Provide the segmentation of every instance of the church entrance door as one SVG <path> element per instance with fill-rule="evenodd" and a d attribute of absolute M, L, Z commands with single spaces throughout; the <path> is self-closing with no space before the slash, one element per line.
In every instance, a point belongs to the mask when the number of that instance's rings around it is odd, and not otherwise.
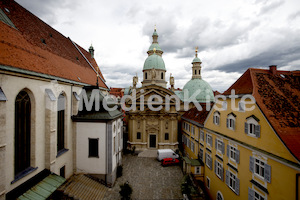
<path fill-rule="evenodd" d="M 156 148 L 156 135 L 149 135 L 150 144 L 149 147 L 152 148 Z"/>

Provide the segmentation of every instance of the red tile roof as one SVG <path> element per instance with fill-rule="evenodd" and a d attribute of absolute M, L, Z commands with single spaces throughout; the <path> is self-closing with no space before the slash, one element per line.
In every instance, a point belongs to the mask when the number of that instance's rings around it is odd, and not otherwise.
<path fill-rule="evenodd" d="M 115 96 L 116 97 L 120 97 L 120 98 L 124 96 L 124 88 L 110 88 L 109 94 L 110 92 L 110 94 Z"/>
<path fill-rule="evenodd" d="M 0 1 L 0 7 L 4 13 L 8 16 L 17 29 L 13 28 L 0 20 L 0 50 L 1 54 L 0 59 L 0 65 L 9 66 L 54 76 L 87 84 L 96 85 L 96 74 L 89 64 L 83 56 L 83 54 L 96 70 L 98 66 L 95 60 L 91 57 L 90 53 L 85 50 L 76 43 L 77 49 L 71 40 L 71 39 L 64 36 L 28 11 L 14 1 Z M 99 80 L 99 87 L 107 88 L 106 84 L 101 80 Z M 104 80 L 102 73 L 100 72 L 100 76 Z M 83 53 L 81 54 L 78 50 L 79 49 Z"/>
<path fill-rule="evenodd" d="M 190 110 L 186 112 L 182 115 L 183 119 L 188 119 L 198 123 L 202 125 L 204 125 L 204 121 L 205 121 L 209 113 L 210 112 L 206 110 L 206 104 L 200 104 L 202 108 L 202 111 L 198 111 L 197 107 L 194 107 L 190 109 Z M 211 108 L 213 105 L 214 104 L 211 104 Z"/>
<path fill-rule="evenodd" d="M 276 67 L 272 74 L 271 70 L 249 68 L 228 90 L 223 93 L 226 94 L 230 94 L 230 89 L 235 89 L 235 94 L 252 94 L 255 98 L 258 105 L 279 137 L 284 143 L 291 153 L 300 161 L 300 88 L 300 71 L 277 71 Z"/>

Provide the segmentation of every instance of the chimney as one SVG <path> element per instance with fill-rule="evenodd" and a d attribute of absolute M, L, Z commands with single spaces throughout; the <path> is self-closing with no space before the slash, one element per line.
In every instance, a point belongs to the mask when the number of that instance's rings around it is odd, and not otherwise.
<path fill-rule="evenodd" d="M 277 66 L 276 65 L 273 65 L 269 66 L 269 69 L 272 75 L 275 75 L 277 70 Z"/>

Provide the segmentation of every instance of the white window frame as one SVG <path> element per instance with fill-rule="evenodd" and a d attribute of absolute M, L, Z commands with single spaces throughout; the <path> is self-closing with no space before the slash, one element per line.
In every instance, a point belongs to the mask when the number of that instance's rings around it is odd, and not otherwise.
<path fill-rule="evenodd" d="M 220 195 L 221 199 L 222 200 L 224 200 L 224 198 L 221 192 L 219 191 L 218 191 L 216 196 L 216 200 L 221 200 L 217 198 L 219 197 L 218 196 Z"/>
<path fill-rule="evenodd" d="M 259 126 L 258 122 L 252 117 L 251 117 L 247 119 L 247 123 L 246 121 L 248 127 L 247 128 L 248 132 L 247 133 L 248 135 L 253 137 L 257 137 L 255 133 L 255 126 Z"/>
<path fill-rule="evenodd" d="M 214 112 L 213 119 L 213 123 L 216 125 L 220 125 L 220 116 L 219 112 L 215 111 L 217 112 Z"/>
<path fill-rule="evenodd" d="M 266 162 L 258 158 L 255 158 L 254 156 L 254 174 L 256 175 L 262 179 L 264 179 L 265 175 L 265 166 Z M 257 174 L 257 170 L 258 168 L 258 172 Z"/>
<path fill-rule="evenodd" d="M 233 146 L 229 145 L 229 158 L 235 162 L 236 162 L 236 152 L 237 148 Z"/>
<path fill-rule="evenodd" d="M 209 166 L 209 163 L 213 164 L 212 163 L 212 158 L 210 154 L 206 153 L 206 158 L 205 162 L 207 167 L 210 169 L 212 169 L 212 166 Z"/>
<path fill-rule="evenodd" d="M 191 141 L 191 151 L 194 152 L 195 151 L 194 146 L 195 146 L 193 141 Z"/>
<path fill-rule="evenodd" d="M 228 124 L 227 128 L 231 130 L 235 130 L 236 118 L 231 114 L 229 114 L 227 118 L 228 120 Z"/>
<path fill-rule="evenodd" d="M 253 188 L 254 194 L 254 200 L 267 200 L 266 196 L 261 194 L 261 193 L 254 189 Z M 256 195 L 256 193 L 259 197 L 257 199 Z"/>
<path fill-rule="evenodd" d="M 223 154 L 223 141 L 219 139 L 215 139 L 217 140 L 216 144 L 217 144 L 216 148 L 219 153 Z M 219 145 L 220 145 L 221 146 L 219 146 Z M 220 147 L 220 150 L 219 148 Z"/>
<path fill-rule="evenodd" d="M 198 174 L 196 175 L 201 174 L 201 166 L 195 166 L 195 174 Z"/>
<path fill-rule="evenodd" d="M 222 179 L 223 169 L 223 164 L 216 160 L 216 172 L 215 172 L 217 176 L 221 179 Z"/>
<path fill-rule="evenodd" d="M 200 130 L 200 141 L 204 142 L 204 131 L 202 130 Z"/>
<path fill-rule="evenodd" d="M 210 188 L 210 179 L 207 175 L 206 177 L 206 184 L 207 182 L 206 186 L 209 190 Z"/>
<path fill-rule="evenodd" d="M 234 191 L 236 191 L 236 186 L 235 188 L 236 184 L 236 178 L 237 178 L 236 174 L 235 174 L 228 170 L 229 174 L 229 185 L 228 186 Z"/>
<path fill-rule="evenodd" d="M 195 135 L 195 127 L 193 126 L 191 126 L 191 131 L 192 135 Z"/>
<path fill-rule="evenodd" d="M 212 139 L 212 136 L 209 134 L 207 134 L 206 137 L 206 142 L 209 147 L 212 147 L 212 141 L 213 143 Z M 210 138 L 210 139 L 209 140 L 209 138 Z"/>

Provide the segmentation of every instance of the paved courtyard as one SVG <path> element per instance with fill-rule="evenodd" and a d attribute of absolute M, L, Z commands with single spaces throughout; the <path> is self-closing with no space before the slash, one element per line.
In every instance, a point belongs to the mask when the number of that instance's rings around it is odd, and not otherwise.
<path fill-rule="evenodd" d="M 113 188 L 109 189 L 106 195 L 105 199 L 112 200 L 116 200 L 121 198 L 119 194 L 120 189 L 119 185 L 125 183 L 127 180 L 132 187 L 133 191 L 131 198 L 134 199 L 182 199 L 180 183 L 183 176 L 182 172 L 179 166 L 174 166 L 162 167 L 160 163 L 155 159 L 156 152 L 148 151 L 149 152 L 144 152 L 138 156 L 128 155 L 123 155 L 123 176 L 118 178 Z"/>

